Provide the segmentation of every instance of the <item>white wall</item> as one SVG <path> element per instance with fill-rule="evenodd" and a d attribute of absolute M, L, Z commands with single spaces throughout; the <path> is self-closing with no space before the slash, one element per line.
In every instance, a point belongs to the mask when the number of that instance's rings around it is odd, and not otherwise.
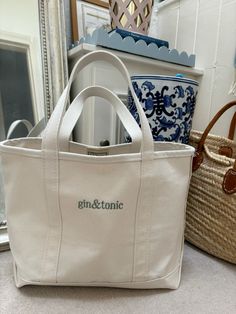
<path fill-rule="evenodd" d="M 31 46 L 31 61 L 33 74 L 33 78 L 35 87 L 34 91 L 37 108 L 37 113 L 39 119 L 44 115 L 44 104 L 43 85 L 42 62 L 41 55 L 40 34 L 39 25 L 38 0 L 22 0 L 18 1 L 14 0 L 0 0 L 0 40 L 4 38 L 4 39 L 9 38 L 9 40 L 16 40 L 29 41 Z"/>
<path fill-rule="evenodd" d="M 176 48 L 180 51 L 185 51 L 190 54 L 192 53 L 196 54 L 196 68 L 204 68 L 204 76 L 201 83 L 200 90 L 193 123 L 194 128 L 200 130 L 204 129 L 212 116 L 218 111 L 223 104 L 236 98 L 228 93 L 235 74 L 234 61 L 236 50 L 236 0 L 166 0 L 159 5 L 156 18 L 151 25 L 150 35 L 163 39 L 168 40 L 171 48 Z M 228 130 L 229 122 L 235 109 L 234 108 L 224 116 L 212 132 L 217 134 L 226 135 Z"/>

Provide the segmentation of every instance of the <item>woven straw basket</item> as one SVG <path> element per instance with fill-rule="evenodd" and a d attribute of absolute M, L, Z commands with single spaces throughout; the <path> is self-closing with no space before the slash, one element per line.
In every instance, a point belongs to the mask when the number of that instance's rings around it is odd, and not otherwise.
<path fill-rule="evenodd" d="M 196 155 L 193 161 L 193 173 L 191 181 L 187 204 L 186 223 L 185 237 L 188 241 L 209 253 L 232 263 L 236 264 L 236 159 L 236 142 L 232 141 L 236 122 L 236 111 L 231 122 L 230 130 L 228 138 L 213 135 L 208 133 L 219 118 L 224 112 L 233 106 L 236 106 L 236 102 L 231 102 L 222 108 L 211 121 L 204 132 L 192 131 L 190 138 L 190 144 L 196 148 Z"/>

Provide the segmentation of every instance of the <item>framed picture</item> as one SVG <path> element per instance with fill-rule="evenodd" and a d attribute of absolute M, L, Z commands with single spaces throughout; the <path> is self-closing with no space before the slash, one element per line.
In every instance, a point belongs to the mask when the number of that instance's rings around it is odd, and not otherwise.
<path fill-rule="evenodd" d="M 108 0 L 86 0 L 88 1 L 84 1 L 101 7 L 108 8 L 109 8 L 109 4 Z"/>
<path fill-rule="evenodd" d="M 103 26 L 110 26 L 110 17 L 108 7 L 109 7 L 108 0 L 90 0 L 86 1 L 76 0 L 71 0 L 71 8 L 72 30 L 72 38 L 74 42 L 87 35 L 92 33 L 96 28 Z"/>

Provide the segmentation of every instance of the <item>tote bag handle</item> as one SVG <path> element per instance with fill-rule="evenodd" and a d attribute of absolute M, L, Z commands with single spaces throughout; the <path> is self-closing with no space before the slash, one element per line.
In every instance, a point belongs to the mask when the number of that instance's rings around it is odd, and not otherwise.
<path fill-rule="evenodd" d="M 6 139 L 10 139 L 11 138 L 13 133 L 17 127 L 21 124 L 25 125 L 25 128 L 26 126 L 28 132 L 27 137 L 38 137 L 43 131 L 46 125 L 46 120 L 47 119 L 43 118 L 33 126 L 32 125 L 29 121 L 24 119 L 20 120 L 15 120 L 9 127 Z"/>
<path fill-rule="evenodd" d="M 25 126 L 28 132 L 29 133 L 33 127 L 31 123 L 30 121 L 29 123 L 29 121 L 25 119 L 20 119 L 22 120 L 16 120 L 13 122 L 12 123 L 9 128 L 7 133 L 7 137 L 5 138 L 9 139 L 11 138 L 14 132 L 19 125 L 22 124 Z"/>
<path fill-rule="evenodd" d="M 113 107 L 115 111 L 118 115 L 125 128 L 128 132 L 132 139 L 132 145 L 134 151 L 140 151 L 142 138 L 142 133 L 140 128 L 127 108 L 119 98 L 112 92 L 106 88 L 99 86 L 91 86 L 93 87 L 88 87 L 81 91 L 75 98 L 69 107 L 64 116 L 60 131 L 59 140 L 60 138 L 59 146 L 62 151 L 68 151 L 69 138 L 82 112 L 84 104 L 87 98 L 95 96 L 102 98 L 108 101 Z"/>
<path fill-rule="evenodd" d="M 59 138 L 62 121 L 64 115 L 66 110 L 66 106 L 69 98 L 69 94 L 72 82 L 73 82 L 77 74 L 85 67 L 89 64 L 94 61 L 104 61 L 109 63 L 119 70 L 122 75 L 127 83 L 129 87 L 138 111 L 140 118 L 141 125 L 142 131 L 142 143 L 141 147 L 142 159 L 147 159 L 148 160 L 153 159 L 154 145 L 152 135 L 147 118 L 146 117 L 135 93 L 133 88 L 129 74 L 125 66 L 122 61 L 110 52 L 100 51 L 94 51 L 82 57 L 75 65 L 72 71 L 69 81 L 60 98 L 49 120 L 44 132 L 42 139 L 42 150 L 46 153 L 47 151 L 47 158 L 50 158 L 50 154 L 52 155 L 51 158 L 55 160 L 55 154 L 53 157 L 53 152 L 59 152 Z"/>

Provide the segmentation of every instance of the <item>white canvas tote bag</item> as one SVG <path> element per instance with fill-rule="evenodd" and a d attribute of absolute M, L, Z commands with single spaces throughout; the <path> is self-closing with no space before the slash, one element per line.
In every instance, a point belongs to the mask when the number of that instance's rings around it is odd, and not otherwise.
<path fill-rule="evenodd" d="M 128 71 L 120 60 L 109 52 L 96 51 L 86 55 L 75 65 L 68 84 L 58 102 L 41 138 L 26 138 L 7 140 L 0 144 L 0 149 L 4 171 L 6 207 L 10 244 L 14 262 L 15 279 L 17 288 L 29 284 L 42 285 L 63 285 L 104 286 L 126 288 L 177 288 L 179 284 L 183 251 L 186 200 L 190 179 L 193 147 L 177 143 L 154 143 L 148 122 L 133 90 Z M 102 97 L 113 106 L 132 139 L 132 143 L 103 147 L 94 147 L 69 141 L 70 135 L 81 113 L 86 99 L 91 96 Z M 102 87 L 89 87 L 80 92 L 66 111 L 70 86 L 75 77 L 86 65 L 97 60 L 102 60 L 108 62 L 119 70 L 129 86 L 141 119 L 142 132 L 125 106 L 114 93 Z"/>

